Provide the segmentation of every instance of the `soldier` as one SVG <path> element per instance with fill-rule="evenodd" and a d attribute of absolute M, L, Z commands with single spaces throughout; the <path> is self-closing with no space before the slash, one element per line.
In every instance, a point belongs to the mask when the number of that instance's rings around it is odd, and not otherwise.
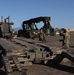
<path fill-rule="evenodd" d="M 43 31 L 41 27 L 39 34 L 39 41 L 43 41 L 41 42 L 46 41 L 45 37 L 45 33 Z"/>
<path fill-rule="evenodd" d="M 69 33 L 70 32 L 65 29 L 64 28 L 61 32 L 61 33 L 63 37 L 62 45 L 63 44 L 62 46 L 65 48 L 69 48 L 70 37 Z"/>

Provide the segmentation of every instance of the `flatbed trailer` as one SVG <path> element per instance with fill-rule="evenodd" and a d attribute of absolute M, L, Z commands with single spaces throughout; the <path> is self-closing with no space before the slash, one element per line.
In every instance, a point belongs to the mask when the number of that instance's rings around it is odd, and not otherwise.
<path fill-rule="evenodd" d="M 15 39 L 11 39 L 7 40 L 7 39 L 0 38 L 0 49 L 2 52 L 0 55 L 1 55 L 3 59 L 3 62 L 4 66 L 3 66 L 5 69 L 5 73 L 6 71 L 7 75 L 12 75 L 13 72 L 14 74 L 15 75 L 21 75 L 23 70 L 25 69 L 25 66 L 33 65 L 31 64 L 35 61 L 36 63 L 40 63 L 38 61 L 44 61 L 45 64 L 49 64 L 47 63 L 49 62 L 53 64 L 57 63 L 56 64 L 60 63 L 64 58 L 70 59 L 69 60 L 72 62 L 74 62 L 74 53 L 73 53 L 74 51 L 71 52 L 70 50 L 66 50 L 61 48 L 62 47 L 50 46 L 49 45 L 49 44 L 38 42 L 32 39 L 19 38 Z M 33 52 L 31 52 L 29 51 L 33 49 L 38 50 L 42 49 L 42 51 L 37 51 L 37 53 Z M 35 59 L 33 61 L 33 58 L 37 58 Z M 37 62 L 36 59 L 38 59 L 38 60 Z M 48 55 L 47 57 L 45 56 Z"/>

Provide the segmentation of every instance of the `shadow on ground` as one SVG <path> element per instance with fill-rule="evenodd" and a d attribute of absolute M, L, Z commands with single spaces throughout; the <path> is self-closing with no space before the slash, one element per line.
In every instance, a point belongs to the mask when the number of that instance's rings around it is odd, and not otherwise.
<path fill-rule="evenodd" d="M 53 64 L 55 65 L 52 64 L 50 65 L 45 65 L 47 66 L 58 69 L 59 70 L 67 72 L 74 73 L 74 67 L 72 67 L 60 64 Z"/>
<path fill-rule="evenodd" d="M 1 69 L 4 65 L 3 66 L 3 61 L 1 56 L 0 55 L 0 75 L 5 75 L 7 74 L 3 71 Z"/>
<path fill-rule="evenodd" d="M 70 48 L 74 48 L 74 46 L 70 46 Z"/>
<path fill-rule="evenodd" d="M 0 75 L 6 75 L 6 73 L 4 71 L 0 70 Z"/>
<path fill-rule="evenodd" d="M 67 72 L 74 73 L 74 68 L 72 63 L 74 62 L 70 62 L 66 61 L 68 62 L 63 61 L 64 58 L 64 56 L 62 55 L 59 56 L 56 56 L 55 59 L 51 60 L 52 61 L 49 60 L 46 65 L 47 66 L 58 69 L 59 70 Z M 69 55 L 66 54 L 66 57 L 69 59 L 71 59 Z M 64 62 L 61 64 L 60 64 L 62 61 Z M 72 60 L 73 59 L 74 59 L 73 57 Z M 66 64 L 66 65 L 65 66 L 65 64 Z M 73 61 L 74 61 L 74 60 L 73 60 Z"/>

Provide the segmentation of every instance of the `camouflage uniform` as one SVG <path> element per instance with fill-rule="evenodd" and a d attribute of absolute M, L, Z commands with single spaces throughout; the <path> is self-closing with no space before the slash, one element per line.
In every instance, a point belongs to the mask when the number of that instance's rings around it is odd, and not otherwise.
<path fill-rule="evenodd" d="M 41 28 L 40 30 L 39 37 L 39 41 L 43 41 L 41 42 L 46 41 L 45 38 L 45 34 L 42 30 Z"/>
<path fill-rule="evenodd" d="M 65 48 L 69 48 L 70 37 L 69 32 L 65 31 L 66 32 L 62 33 L 63 37 L 63 45 Z"/>

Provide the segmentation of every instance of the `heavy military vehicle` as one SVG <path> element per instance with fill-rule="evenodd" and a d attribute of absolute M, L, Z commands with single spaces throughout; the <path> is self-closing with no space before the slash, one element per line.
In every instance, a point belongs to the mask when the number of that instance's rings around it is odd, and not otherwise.
<path fill-rule="evenodd" d="M 52 55 L 52 51 L 48 49 L 50 48 L 46 47 L 41 47 L 36 45 L 33 49 L 31 49 L 27 52 L 24 54 L 28 60 L 29 62 L 38 63 L 44 63 L 48 61 L 48 58 L 49 60 Z"/>
<path fill-rule="evenodd" d="M 3 75 L 24 75 L 22 73 L 26 66 L 32 65 L 32 61 L 34 63 L 38 63 L 42 62 L 47 65 L 48 64 L 57 64 L 61 62 L 64 58 L 69 58 L 67 59 L 71 60 L 72 64 L 74 64 L 74 50 L 72 48 L 68 49 L 63 49 L 58 45 L 60 44 L 58 40 L 61 38 L 58 36 L 48 36 L 48 40 L 51 40 L 47 42 L 46 43 L 38 41 L 38 39 L 30 39 L 22 37 L 12 38 L 9 40 L 10 39 L 0 38 L 0 70 L 4 71 L 4 69 L 6 74 Z M 29 21 L 25 21 L 25 22 L 23 22 L 23 29 L 21 33 L 20 33 L 21 35 L 19 36 L 23 36 L 24 33 L 22 32 L 26 31 L 24 29 L 25 29 L 25 25 L 29 23 L 27 22 Z M 6 37 L 11 36 L 11 35 L 10 30 L 7 30 L 10 32 L 8 32 L 10 35 L 7 35 L 6 31 L 3 33 L 2 34 L 1 38 L 2 37 Z M 38 22 L 41 20 L 42 21 L 45 23 L 47 21 L 44 18 L 46 17 L 40 17 L 40 20 L 38 19 L 37 21 L 37 19 L 34 21 Z M 11 24 L 12 26 L 12 23 L 8 21 L 7 23 L 6 21 L 7 26 L 6 27 L 10 26 Z M 5 26 L 5 22 L 0 22 L 0 24 L 2 27 L 3 23 Z M 45 26 L 47 25 L 43 26 L 44 31 L 46 27 Z M 53 28 L 49 28 L 52 30 L 53 32 Z M 49 24 L 49 22 L 48 22 L 45 24 Z M 31 20 L 29 20 L 30 22 L 31 24 Z M 73 47 L 74 49 L 74 45 L 73 43 Z M 24 35 L 25 36 L 28 34 Z M 73 37 L 72 40 L 73 42 Z M 7 28 L 9 29 L 11 28 Z M 32 32 L 34 32 L 33 30 Z M 0 74 L 2 75 L 4 74 Z M 50 21 L 50 18 L 49 19 Z M 1 27 L 0 28 L 2 29 Z M 72 34 L 73 36 L 73 33 Z M 25 23 L 26 22 L 26 24 Z"/>
<path fill-rule="evenodd" d="M 46 43 L 41 43 L 37 40 L 25 38 L 24 40 L 24 37 L 19 37 L 15 39 L 14 38 L 9 40 L 2 38 L 0 38 L 0 58 L 1 56 L 0 60 L 1 58 L 0 62 L 1 60 L 0 64 L 1 62 L 0 66 L 1 65 L 0 69 L 5 69 L 5 72 L 8 73 L 4 75 L 14 75 L 12 74 L 17 75 L 23 75 L 21 74 L 22 72 L 25 68 L 25 66 L 27 66 L 32 65 L 32 61 L 34 63 L 39 63 L 41 62 L 47 65 L 48 64 L 57 64 L 61 62 L 64 58 L 67 58 L 72 61 L 73 64 L 74 60 L 74 50 L 68 49 L 68 50 L 60 48 L 59 46 L 57 47 L 58 46 L 54 46 L 54 42 L 51 47 L 50 43 L 52 42 Z M 59 36 L 55 36 L 56 38 Z M 57 44 L 57 41 L 56 42 Z"/>
<path fill-rule="evenodd" d="M 13 33 L 12 26 L 14 23 L 12 22 L 10 22 L 10 17 L 9 16 L 3 20 L 3 16 L 1 17 L 0 28 L 0 37 L 6 37 L 7 38 L 12 36 L 12 31 Z"/>
<path fill-rule="evenodd" d="M 33 18 L 29 20 L 25 21 L 22 22 L 22 27 L 23 29 L 18 31 L 18 36 L 23 36 L 29 38 L 34 38 L 38 36 L 39 30 L 37 26 L 37 23 L 43 22 L 44 23 L 43 27 L 41 27 L 47 36 L 48 35 L 54 35 L 54 28 L 51 27 L 50 22 L 50 17 L 36 17 L 38 18 Z"/>
<path fill-rule="evenodd" d="M 74 51 L 70 50 L 65 50 L 64 48 L 64 50 L 58 47 L 49 47 L 49 45 L 46 45 L 42 43 L 36 43 L 36 41 L 32 39 L 28 39 L 20 38 L 8 40 L 3 38 L 0 38 L 0 58 L 1 56 L 0 61 L 1 61 L 0 64 L 1 62 L 0 66 L 1 65 L 0 69 L 1 69 L 5 68 L 5 72 L 8 73 L 4 75 L 14 75 L 12 74 L 17 75 L 17 74 L 19 75 L 23 75 L 21 74 L 22 72 L 25 68 L 25 66 L 29 66 L 32 65 L 32 61 L 34 63 L 51 64 L 57 64 L 61 62 L 64 58 L 68 58 L 69 59 L 73 62 L 74 62 Z"/>

